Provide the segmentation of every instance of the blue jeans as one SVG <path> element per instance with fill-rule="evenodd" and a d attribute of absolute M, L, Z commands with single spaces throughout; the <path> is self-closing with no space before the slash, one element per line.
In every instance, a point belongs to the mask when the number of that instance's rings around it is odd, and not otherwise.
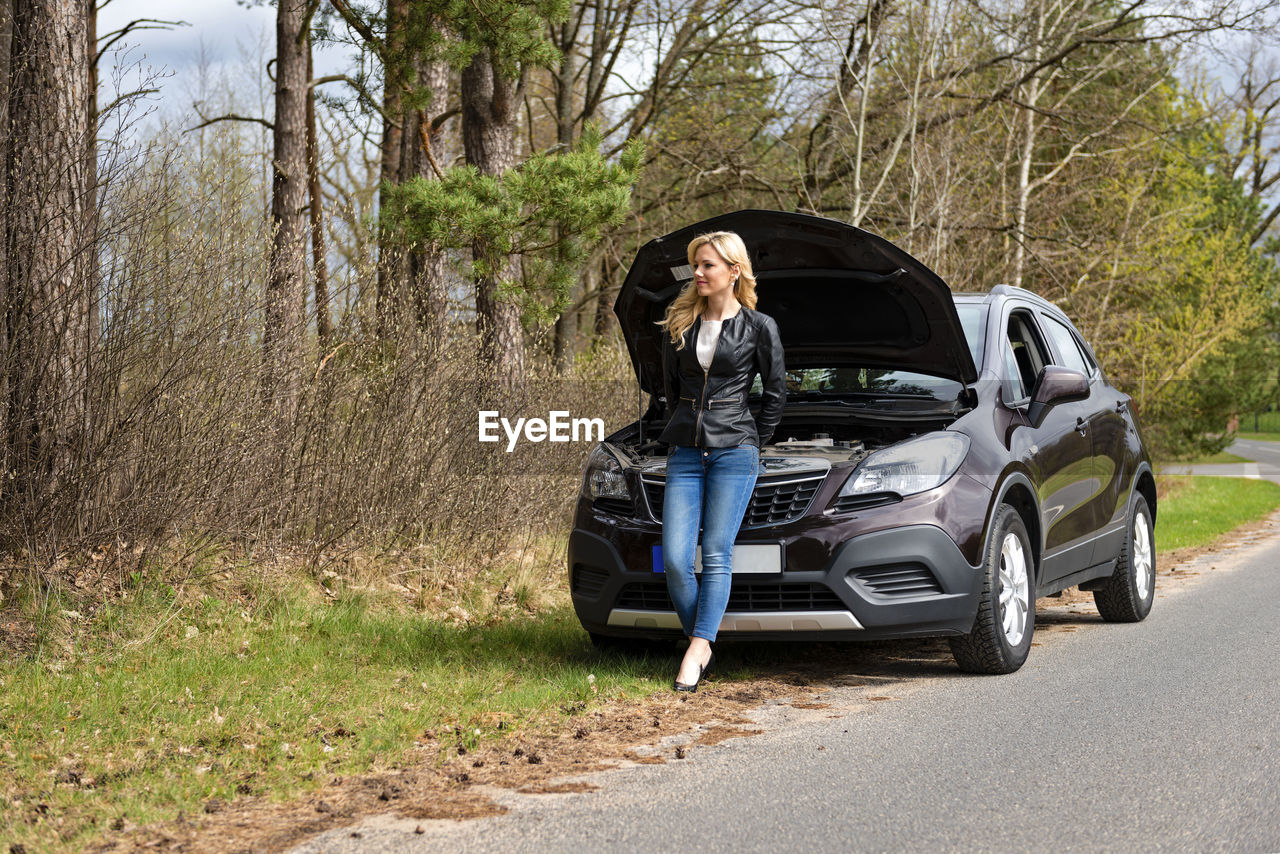
<path fill-rule="evenodd" d="M 726 448 L 673 447 L 667 461 L 663 507 L 662 553 L 668 590 L 686 635 L 714 641 L 729 600 L 732 550 L 759 473 L 759 449 L 752 444 Z M 701 584 L 693 571 L 700 524 L 702 528 Z"/>

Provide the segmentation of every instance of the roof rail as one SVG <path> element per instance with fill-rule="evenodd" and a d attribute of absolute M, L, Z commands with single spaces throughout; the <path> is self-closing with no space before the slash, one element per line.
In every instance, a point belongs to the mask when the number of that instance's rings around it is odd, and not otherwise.
<path fill-rule="evenodd" d="M 1062 310 L 1052 301 L 1030 290 L 1015 286 L 1006 284 L 998 284 L 991 289 L 990 293 L 995 295 L 1006 296 L 1014 296 L 1024 298 L 1041 305 L 1050 307 L 1060 311 Z"/>
<path fill-rule="evenodd" d="M 1004 284 L 997 284 L 989 290 L 992 294 L 1013 295 L 1021 295 L 1026 296 L 1039 297 L 1039 295 L 1027 289 L 1012 285 Z"/>

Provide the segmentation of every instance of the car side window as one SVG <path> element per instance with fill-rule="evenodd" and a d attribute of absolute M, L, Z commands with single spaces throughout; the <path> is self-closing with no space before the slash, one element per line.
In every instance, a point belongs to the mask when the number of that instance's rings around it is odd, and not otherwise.
<path fill-rule="evenodd" d="M 1087 372 L 1091 377 L 1098 373 L 1100 369 L 1090 347 L 1078 334 L 1074 334 L 1073 337 L 1089 368 Z"/>
<path fill-rule="evenodd" d="M 1011 342 L 1005 341 L 1004 366 L 1002 376 L 1004 398 L 1006 402 L 1011 402 L 1024 400 L 1029 396 L 1029 392 L 1023 381 Z"/>
<path fill-rule="evenodd" d="M 1091 376 L 1093 372 L 1082 353 L 1071 330 L 1065 324 L 1050 316 L 1042 314 L 1043 328 L 1059 354 L 1056 364 L 1081 372 L 1087 376 Z"/>
<path fill-rule="evenodd" d="M 1040 372 L 1048 361 L 1047 352 L 1029 312 L 1014 309 L 1010 314 L 1007 326 L 1005 381 L 1003 388 L 1006 404 L 1017 404 L 1026 400 L 1032 392 Z"/>

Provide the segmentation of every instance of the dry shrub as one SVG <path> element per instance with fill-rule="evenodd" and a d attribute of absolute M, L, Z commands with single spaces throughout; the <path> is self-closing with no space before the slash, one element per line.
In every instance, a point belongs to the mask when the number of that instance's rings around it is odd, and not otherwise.
<path fill-rule="evenodd" d="M 449 340 L 430 340 L 411 325 L 380 335 L 374 309 L 377 272 L 366 262 L 332 283 L 335 305 L 344 305 L 331 342 L 322 349 L 307 318 L 309 349 L 298 366 L 302 393 L 286 422 L 263 392 L 262 305 L 270 231 L 262 216 L 260 173 L 239 135 L 217 136 L 196 155 L 179 134 L 160 132 L 128 156 L 114 160 L 102 197 L 99 332 L 93 346 L 83 450 L 64 487 L 37 507 L 11 508 L 0 517 L 0 535 L 14 561 L 45 575 L 84 554 L 109 552 L 124 569 L 179 542 L 185 551 L 225 544 L 241 554 L 269 548 L 310 555 L 315 566 L 338 554 L 391 555 L 399 573 L 406 555 L 423 557 L 422 573 L 478 573 L 497 565 L 514 597 L 527 596 L 562 558 L 550 546 L 566 529 L 589 442 L 522 444 L 517 450 L 478 441 L 478 411 L 496 410 L 509 419 L 546 416 L 551 409 L 603 419 L 609 432 L 634 417 L 637 384 L 619 341 L 586 355 L 565 372 L 551 369 L 542 341 L 530 335 L 528 372 L 518 388 L 506 389 L 477 358 L 476 335 L 465 305 L 453 306 Z"/>

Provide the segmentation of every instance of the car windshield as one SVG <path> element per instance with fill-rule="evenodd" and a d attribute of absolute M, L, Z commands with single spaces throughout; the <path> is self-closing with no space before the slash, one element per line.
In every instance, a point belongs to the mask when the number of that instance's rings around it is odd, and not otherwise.
<path fill-rule="evenodd" d="M 841 366 L 837 367 L 813 367 L 787 371 L 788 394 L 823 396 L 843 396 L 847 395 L 910 398 L 941 401 L 954 401 L 963 387 L 958 381 L 910 371 L 878 368 Z M 985 326 L 985 303 L 959 303 L 956 308 L 974 364 L 981 368 Z M 756 376 L 750 393 L 759 394 L 762 389 L 761 379 Z"/>

